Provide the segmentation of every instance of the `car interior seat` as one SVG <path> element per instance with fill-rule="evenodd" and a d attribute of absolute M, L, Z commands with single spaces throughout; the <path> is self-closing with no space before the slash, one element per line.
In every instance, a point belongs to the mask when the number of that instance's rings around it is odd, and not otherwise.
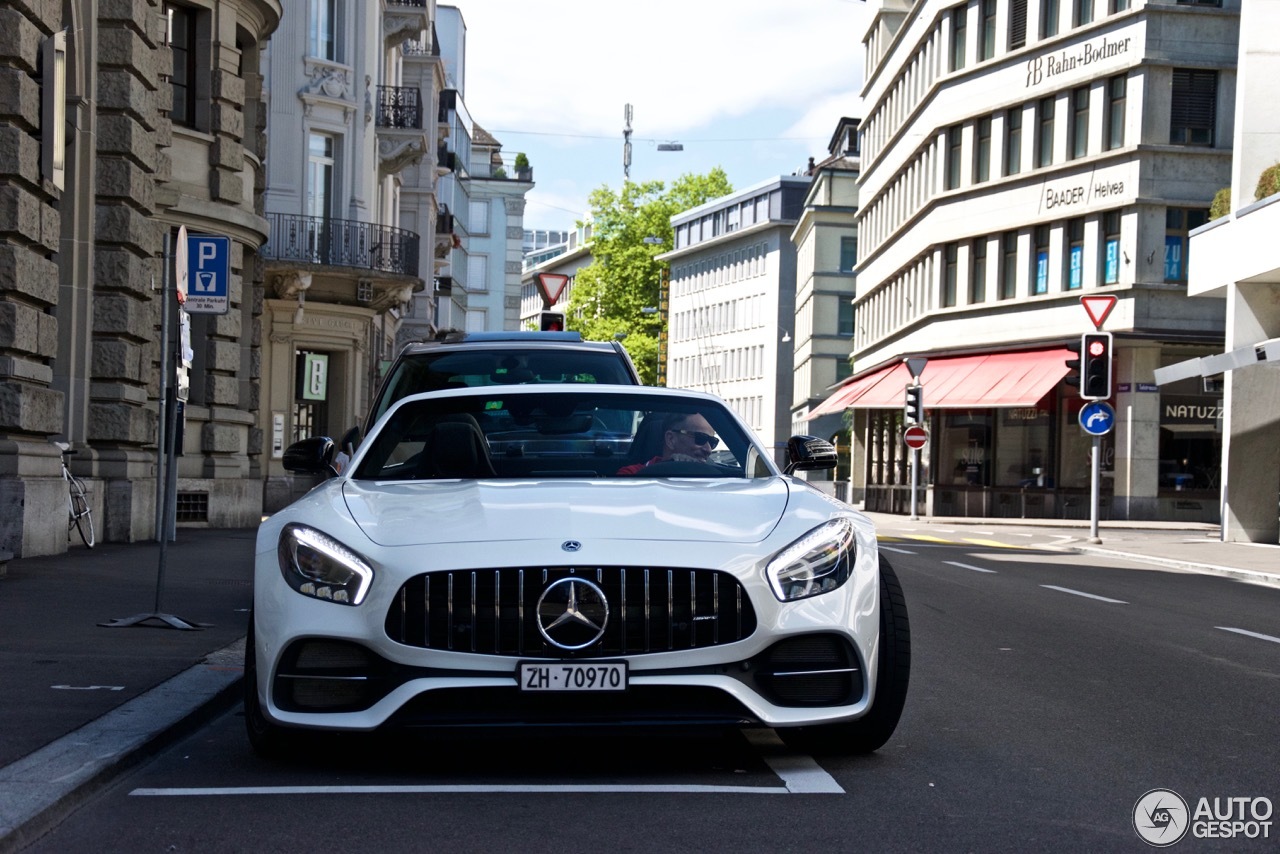
<path fill-rule="evenodd" d="M 623 466 L 645 463 L 662 453 L 664 434 L 663 425 L 671 415 L 667 412 L 651 412 L 645 415 L 638 426 Z"/>
<path fill-rule="evenodd" d="M 440 479 L 496 477 L 486 439 L 476 423 L 462 420 L 450 420 L 436 423 L 426 435 L 418 467 L 418 478 Z"/>

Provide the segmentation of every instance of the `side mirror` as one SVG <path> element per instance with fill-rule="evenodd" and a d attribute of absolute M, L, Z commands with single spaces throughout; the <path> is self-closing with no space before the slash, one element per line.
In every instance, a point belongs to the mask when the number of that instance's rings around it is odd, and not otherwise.
<path fill-rule="evenodd" d="M 803 435 L 791 436 L 787 443 L 787 463 L 784 473 L 791 474 L 799 470 L 831 470 L 837 466 L 837 451 L 831 443 L 818 437 Z"/>
<path fill-rule="evenodd" d="M 337 450 L 332 438 L 319 436 L 303 439 L 289 446 L 284 452 L 282 464 L 286 470 L 294 473 L 330 476 L 335 474 L 332 464 Z"/>

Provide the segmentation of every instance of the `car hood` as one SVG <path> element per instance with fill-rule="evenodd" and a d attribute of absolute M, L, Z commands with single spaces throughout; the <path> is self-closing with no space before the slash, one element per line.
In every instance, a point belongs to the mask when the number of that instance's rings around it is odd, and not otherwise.
<path fill-rule="evenodd" d="M 353 520 L 372 541 L 384 547 L 511 540 L 606 538 L 628 540 L 753 543 L 761 541 L 775 528 L 789 500 L 789 485 L 780 477 L 753 480 L 567 481 L 559 483 L 508 481 L 442 481 L 376 484 L 346 481 L 342 493 Z"/>

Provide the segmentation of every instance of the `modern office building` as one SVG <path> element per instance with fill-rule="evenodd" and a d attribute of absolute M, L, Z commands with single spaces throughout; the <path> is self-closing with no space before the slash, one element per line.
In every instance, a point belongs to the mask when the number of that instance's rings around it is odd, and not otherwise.
<path fill-rule="evenodd" d="M 793 335 L 794 380 L 791 407 L 794 434 L 814 434 L 833 441 L 841 455 L 836 473 L 805 473 L 809 481 L 827 480 L 836 485 L 831 490 L 847 501 L 860 501 L 861 495 L 848 495 L 849 441 L 844 412 L 833 412 L 810 420 L 809 415 L 851 371 L 848 348 L 853 332 L 857 240 L 858 118 L 840 118 L 828 147 L 828 155 L 807 168 L 812 181 L 798 222 L 791 236 L 797 254 L 795 312 Z"/>
<path fill-rule="evenodd" d="M 1221 438 L 1216 413 L 1222 390 L 1211 381 L 1161 389 L 1152 382 L 1155 368 L 1220 349 L 1224 331 L 1223 304 L 1186 297 L 1189 232 L 1206 221 L 1215 192 L 1230 184 L 1239 3 L 1174 0 L 972 0 L 965 2 L 880 2 L 864 39 L 867 61 L 859 186 L 857 295 L 850 380 L 816 411 L 855 410 L 855 479 L 865 483 L 867 508 L 908 513 L 909 473 L 899 435 L 908 355 L 929 359 L 922 378 L 931 437 L 924 459 L 922 513 L 945 515 L 1088 517 L 1091 441 L 1076 423 L 1082 400 L 1064 380 L 1069 344 L 1094 327 L 1079 297 L 1114 296 L 1117 300 L 1103 328 L 1115 335 L 1115 429 L 1101 441 L 1103 506 L 1109 518 L 1216 520 Z"/>
<path fill-rule="evenodd" d="M 1276 183 L 1280 160 L 1280 115 L 1275 108 L 1276 82 L 1280 77 L 1280 54 L 1275 49 L 1275 34 L 1280 26 L 1280 3 L 1245 3 L 1242 8 L 1235 106 L 1234 149 L 1230 209 L 1225 215 L 1191 234 L 1189 293 L 1226 303 L 1225 357 L 1187 373 L 1193 383 L 1208 374 L 1211 379 L 1227 364 L 1224 376 L 1222 479 L 1222 535 L 1224 540 L 1279 544 L 1280 532 L 1276 503 L 1280 487 L 1280 253 L 1274 248 L 1280 231 L 1280 190 Z"/>
<path fill-rule="evenodd" d="M 539 328 L 539 316 L 546 306 L 538 285 L 538 275 L 566 276 L 565 282 L 552 307 L 555 311 L 566 312 L 576 275 L 579 270 L 591 264 L 594 260 L 590 249 L 591 227 L 588 223 L 571 232 L 566 232 L 567 240 L 561 244 L 549 246 L 525 256 L 521 276 L 519 329 L 535 330 Z"/>
<path fill-rule="evenodd" d="M 256 524 L 261 508 L 260 372 L 263 277 L 259 249 L 269 234 L 262 208 L 266 149 L 259 53 L 281 20 L 282 6 L 274 0 L 211 0 L 195 6 L 132 0 L 113 3 L 68 0 L 64 2 L 6 4 L 0 55 L 0 358 L 0 549 L 22 557 L 67 550 L 67 494 L 53 440 L 69 441 L 77 451 L 70 466 L 87 484 L 100 543 L 151 539 L 157 532 L 156 476 L 163 295 L 169 294 L 173 330 L 184 328 L 182 355 L 189 379 L 178 484 L 180 518 L 193 523 L 231 527 Z M 217 283 L 226 313 L 190 316 L 190 325 L 176 323 L 176 236 L 180 230 L 226 237 L 225 278 Z"/>
<path fill-rule="evenodd" d="M 337 437 L 362 421 L 380 378 L 380 368 L 394 357 L 400 321 L 431 274 L 422 245 L 432 246 L 434 219 L 420 215 L 436 183 L 439 96 L 434 65 L 440 62 L 433 32 L 435 3 L 336 3 L 331 0 L 287 0 L 285 16 L 265 55 L 264 70 L 269 96 L 268 125 L 273 154 L 267 164 L 266 212 L 271 236 L 264 250 L 266 280 L 261 358 L 262 398 L 256 425 L 266 436 L 264 510 L 274 512 L 314 485 L 313 478 L 293 476 L 282 467 L 283 452 L 290 443 L 314 434 Z M 414 202 L 406 217 L 401 201 Z"/>
<path fill-rule="evenodd" d="M 666 385 L 711 392 L 725 399 L 782 461 L 792 428 L 794 323 L 796 314 L 797 252 L 791 237 L 801 217 L 812 178 L 806 174 L 774 178 L 711 201 L 671 218 L 675 248 L 657 257 L 670 265 L 667 331 Z"/>

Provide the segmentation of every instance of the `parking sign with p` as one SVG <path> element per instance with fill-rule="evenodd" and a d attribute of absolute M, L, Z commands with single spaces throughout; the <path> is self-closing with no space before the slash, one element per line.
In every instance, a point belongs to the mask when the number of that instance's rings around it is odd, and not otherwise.
<path fill-rule="evenodd" d="M 225 314 L 229 311 L 230 237 L 213 235 L 188 235 L 188 291 L 184 307 L 187 312 L 193 314 Z"/>

